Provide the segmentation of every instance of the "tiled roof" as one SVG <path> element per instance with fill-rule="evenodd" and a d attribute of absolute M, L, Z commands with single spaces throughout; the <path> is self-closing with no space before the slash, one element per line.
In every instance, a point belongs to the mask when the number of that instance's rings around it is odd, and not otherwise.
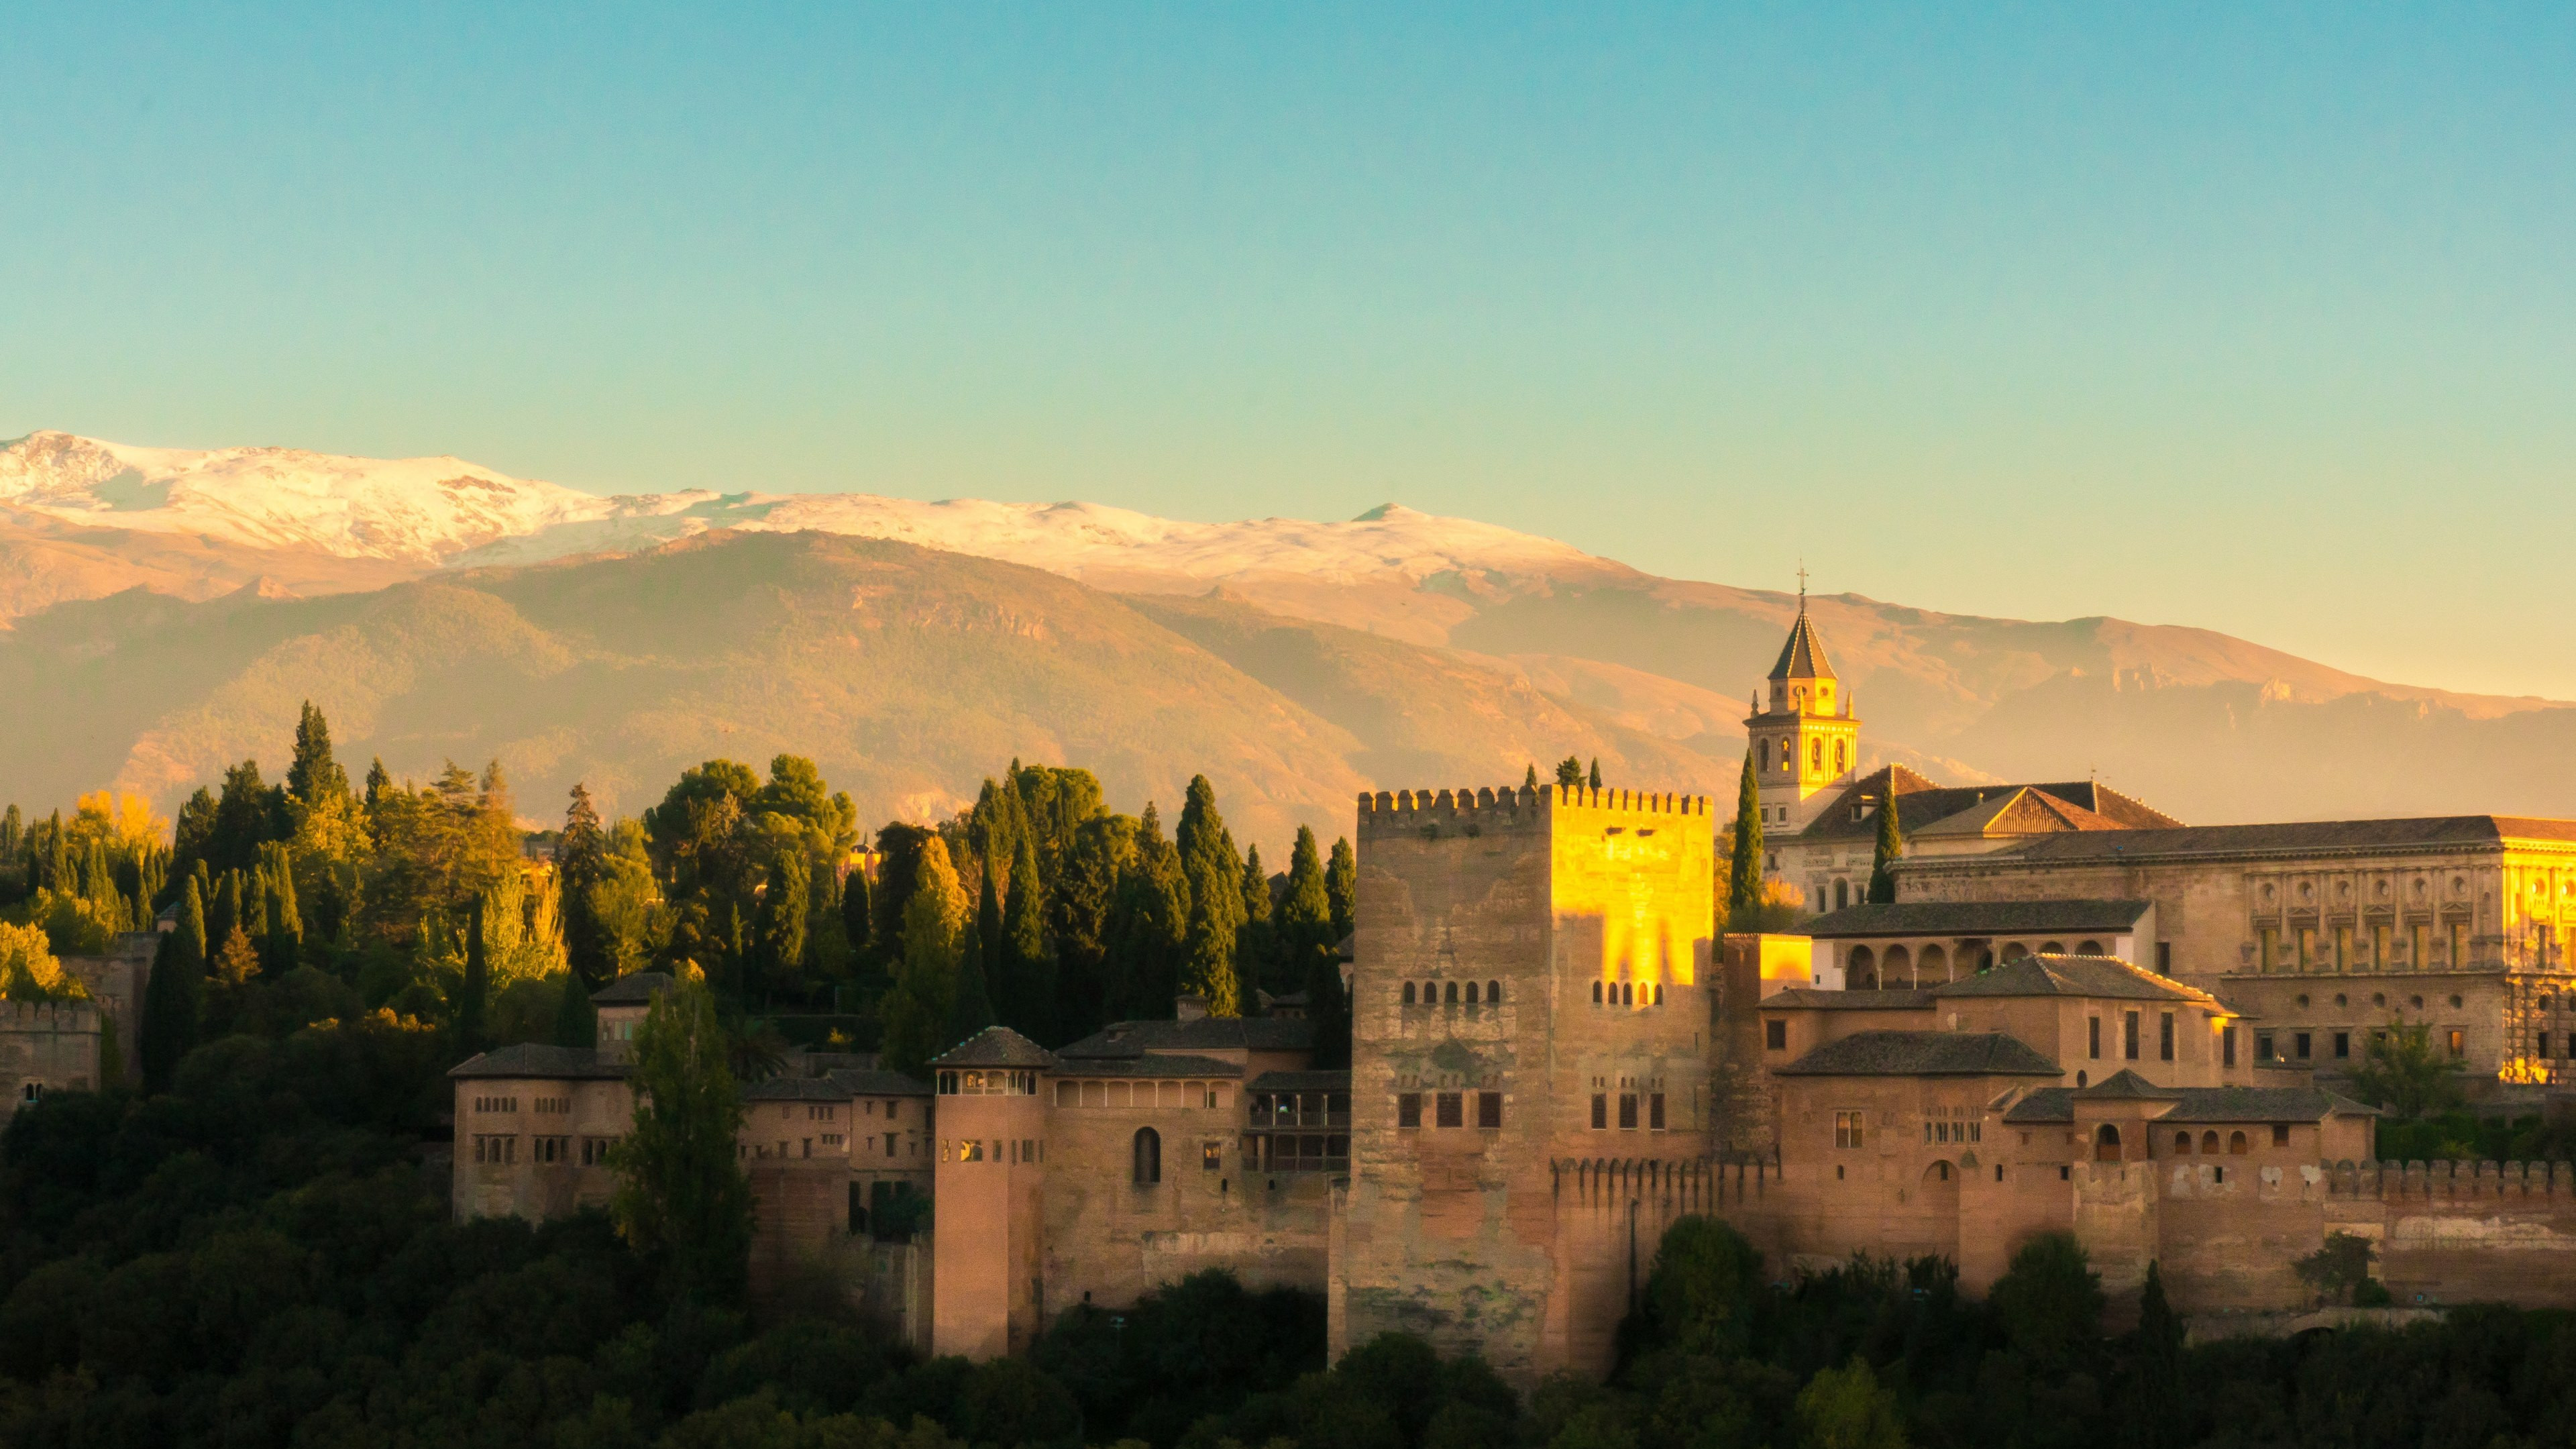
<path fill-rule="evenodd" d="M 1023 1035 L 1005 1026 L 996 1025 L 986 1027 L 933 1060 L 930 1065 L 937 1067 L 1047 1068 L 1054 1065 L 1054 1056 Z"/>
<path fill-rule="evenodd" d="M 1203 1052 L 1213 1050 L 1311 1050 L 1315 1024 L 1303 1019 L 1209 1017 L 1191 1021 L 1147 1020 L 1117 1022 L 1058 1051 L 1058 1057 L 1129 1057 L 1148 1052 Z"/>
<path fill-rule="evenodd" d="M 1901 833 L 1907 837 L 1983 806 L 1997 813 L 2024 791 L 2048 797 L 2049 804 L 2031 802 L 2042 814 L 2028 817 L 2024 829 L 2095 833 L 2112 829 L 2156 829 L 2178 827 L 2181 822 L 2097 781 L 2045 782 L 1944 788 L 1902 765 L 1890 765 L 1854 781 L 1794 839 L 1814 841 L 1874 839 L 1878 828 L 1874 810 L 1860 820 L 1851 819 L 1852 806 L 1864 797 L 1883 802 L 1894 790 Z"/>
<path fill-rule="evenodd" d="M 673 985 L 673 978 L 669 973 L 658 971 L 639 971 L 620 978 L 592 995 L 593 1005 L 649 1004 L 652 997 Z"/>
<path fill-rule="evenodd" d="M 629 1075 L 630 1067 L 624 1062 L 602 1058 L 597 1049 L 536 1043 L 521 1043 L 497 1048 L 477 1055 L 449 1070 L 449 1077 L 465 1079 L 508 1078 L 551 1080 L 621 1079 Z"/>
<path fill-rule="evenodd" d="M 742 1090 L 741 1097 L 746 1101 L 844 1101 L 852 1094 L 828 1078 L 786 1076 L 776 1076 L 748 1084 Z"/>
<path fill-rule="evenodd" d="M 1347 1069 L 1328 1071 L 1266 1072 L 1248 1084 L 1248 1090 L 1264 1092 L 1340 1092 L 1349 1090 L 1351 1073 Z"/>
<path fill-rule="evenodd" d="M 2379 1110 L 2314 1087 L 2232 1087 L 2184 1088 L 2154 1094 L 2161 1099 L 2176 1099 L 2176 1107 L 2152 1120 L 2159 1124 L 2203 1124 L 2297 1122 L 2319 1122 L 2329 1115 L 2377 1115 Z M 2055 1087 L 2036 1090 L 2010 1108 L 2003 1120 L 2013 1125 L 2071 1124 L 2078 1096 L 2089 1096 L 2093 1090 Z"/>
<path fill-rule="evenodd" d="M 2106 1099 L 2129 1100 L 2174 1100 L 2180 1097 L 2181 1089 L 2160 1087 L 2133 1069 L 2123 1069 L 2100 1082 L 2076 1089 L 2078 1097 L 2085 1100 Z"/>
<path fill-rule="evenodd" d="M 2062 996 L 2121 999 L 2193 1001 L 2219 1006 L 2215 997 L 2111 956 L 2030 955 L 1931 989 L 1936 998 Z"/>
<path fill-rule="evenodd" d="M 2007 1034 L 1936 1031 L 1873 1031 L 1858 1033 L 1817 1047 L 1795 1062 L 1774 1070 L 1781 1075 L 1812 1076 L 1967 1076 L 2016 1075 L 2058 1077 L 2061 1069 L 2034 1049 Z"/>
<path fill-rule="evenodd" d="M 1810 622 L 1802 599 L 1800 610 L 1778 660 L 1767 677 L 1772 680 L 1801 679 L 1832 679 L 1836 677 L 1828 661 L 1820 640 Z"/>
<path fill-rule="evenodd" d="M 897 1071 L 877 1069 L 843 1069 L 829 1071 L 825 1077 L 849 1096 L 931 1096 L 933 1090 L 929 1085 Z"/>
<path fill-rule="evenodd" d="M 1107 1058 L 1060 1058 L 1049 1068 L 1050 1074 L 1059 1077 L 1145 1078 L 1162 1079 L 1189 1078 L 1240 1078 L 1244 1068 L 1229 1061 L 1190 1054 L 1149 1053 L 1133 1057 Z"/>
<path fill-rule="evenodd" d="M 1757 1005 L 1762 1009 L 1862 1010 L 1929 1010 L 1933 1004 L 1932 993 L 1925 989 L 1832 990 L 1810 987 L 1790 987 L 1763 998 Z"/>
<path fill-rule="evenodd" d="M 1987 858 L 2014 867 L 2036 861 L 2194 857 L 2251 857 L 2328 853 L 2500 847 L 2508 838 L 2576 843 L 2576 821 L 2484 815 L 2400 819 L 2274 823 L 2135 830 L 2121 833 L 2043 837 Z M 1971 857 L 1940 861 L 1942 867 L 1971 864 Z"/>
<path fill-rule="evenodd" d="M 1956 836 L 2008 836 L 2126 829 L 2119 822 L 2063 799 L 2046 790 L 2028 785 L 2008 787 L 1994 796 L 1914 829 L 1904 830 L 1903 801 L 1899 808 L 1899 826 L 1907 836 L 1921 835 L 1935 839 Z"/>
<path fill-rule="evenodd" d="M 1856 905 L 1811 918 L 1799 928 L 1801 933 L 1818 939 L 1889 935 L 1979 936 L 2034 932 L 2115 932 L 2132 928 L 2152 905 L 2148 901 L 2087 899 L 1974 902 L 1908 902 Z"/>

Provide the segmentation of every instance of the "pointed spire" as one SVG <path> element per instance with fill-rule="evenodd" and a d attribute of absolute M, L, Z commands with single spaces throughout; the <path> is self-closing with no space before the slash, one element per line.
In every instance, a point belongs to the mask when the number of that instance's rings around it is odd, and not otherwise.
<path fill-rule="evenodd" d="M 1835 675 L 1807 613 L 1802 581 L 1800 610 L 1784 648 L 1768 677 L 1775 681 L 1798 679 L 1836 679 Z"/>

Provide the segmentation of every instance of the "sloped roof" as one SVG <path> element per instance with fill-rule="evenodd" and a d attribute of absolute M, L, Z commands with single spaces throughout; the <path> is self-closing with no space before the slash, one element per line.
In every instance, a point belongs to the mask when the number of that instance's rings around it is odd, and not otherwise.
<path fill-rule="evenodd" d="M 748 1084 L 742 1090 L 741 1097 L 747 1102 L 774 1101 L 843 1101 L 853 1094 L 827 1078 L 787 1076 L 776 1076 Z"/>
<path fill-rule="evenodd" d="M 2015 1037 L 2000 1032 L 1872 1031 L 1859 1033 L 1819 1046 L 1795 1062 L 1775 1070 L 1778 1074 L 1802 1076 L 1983 1076 L 1996 1075 L 2061 1076 L 2060 1067 Z"/>
<path fill-rule="evenodd" d="M 1057 1077 L 1126 1077 L 1164 1079 L 1187 1078 L 1240 1078 L 1244 1069 L 1241 1065 L 1220 1059 L 1191 1054 L 1149 1053 L 1131 1057 L 1107 1058 L 1057 1058 L 1049 1070 Z"/>
<path fill-rule="evenodd" d="M 2314 1087 L 2233 1087 L 2183 1088 L 2157 1094 L 2160 1099 L 2176 1099 L 2176 1106 L 2154 1120 L 2159 1124 L 2221 1125 L 2231 1123 L 2319 1122 L 2331 1115 L 2378 1115 L 2380 1110 Z M 2095 1090 L 2054 1087 L 2035 1090 L 2006 1112 L 2004 1122 L 2015 1125 L 2071 1124 L 2077 1099 Z"/>
<path fill-rule="evenodd" d="M 2105 1099 L 2116 1100 L 2178 1100 L 2182 1090 L 2160 1087 L 2133 1069 L 2123 1069 L 2100 1082 L 2076 1089 L 2077 1098 L 2085 1100 Z"/>
<path fill-rule="evenodd" d="M 1802 600 L 1800 610 L 1778 659 L 1767 677 L 1772 680 L 1836 678 L 1820 640 L 1810 621 Z"/>
<path fill-rule="evenodd" d="M 2031 954 L 1975 975 L 1931 988 L 1936 998 L 2063 996 L 2121 999 L 2191 1001 L 2225 1009 L 2214 996 L 2113 957 Z"/>
<path fill-rule="evenodd" d="M 988 1067 L 1044 1069 L 1055 1065 L 1053 1054 L 1007 1026 L 995 1025 L 986 1027 L 933 1060 L 933 1067 Z"/>
<path fill-rule="evenodd" d="M 897 1096 L 929 1096 L 933 1094 L 930 1085 L 897 1071 L 878 1069 L 857 1069 L 843 1068 L 829 1071 L 825 1077 L 847 1095 L 880 1097 Z"/>
<path fill-rule="evenodd" d="M 626 1062 L 603 1058 L 595 1048 L 561 1046 L 539 1043 L 519 1043 L 483 1052 L 450 1069 L 449 1077 L 463 1079 L 511 1078 L 547 1080 L 622 1079 L 631 1073 Z"/>
<path fill-rule="evenodd" d="M 639 971 L 623 976 L 592 995 L 593 1005 L 615 1005 L 648 1004 L 653 997 L 672 986 L 674 979 L 669 973 L 660 971 Z"/>
<path fill-rule="evenodd" d="M 2153 903 L 2141 900 L 2078 899 L 1975 902 L 1905 902 L 1856 905 L 1813 917 L 1800 928 L 1801 933 L 1816 938 L 1846 938 L 1885 935 L 1980 936 L 2037 932 L 2116 932 L 2133 928 Z"/>
<path fill-rule="evenodd" d="M 1901 833 L 1938 838 L 1960 836 L 2018 835 L 2126 829 L 2119 822 L 2063 799 L 2037 786 L 2010 786 L 1996 795 L 1910 831 L 1904 830 L 1903 801 L 1899 806 L 1899 824 Z"/>
<path fill-rule="evenodd" d="M 1758 1005 L 1762 1009 L 1871 1010 L 1929 1010 L 1934 1003 L 1929 989 L 1828 990 L 1814 987 L 1791 987 L 1762 998 Z"/>
<path fill-rule="evenodd" d="M 1861 777 L 1848 786 L 1794 838 L 1817 840 L 1874 838 L 1878 827 L 1874 810 L 1861 820 L 1851 819 L 1852 805 L 1861 800 L 1883 801 L 1895 794 L 1900 832 L 1906 837 L 1985 805 L 1999 813 L 2019 792 L 2030 791 L 2048 797 L 2048 803 L 2032 802 L 2028 807 L 2043 812 L 2030 818 L 2029 831 L 2053 829 L 2082 832 L 2175 828 L 2181 822 L 2097 781 L 2084 781 L 1944 787 L 1901 765 L 1891 765 Z M 2053 827 L 2043 822 L 2063 816 Z"/>
<path fill-rule="evenodd" d="M 1267 1072 L 1248 1083 L 1247 1090 L 1266 1092 L 1346 1092 L 1350 1086 L 1351 1073 L 1345 1069 L 1327 1071 Z"/>
<path fill-rule="evenodd" d="M 2483 815 L 2374 820 L 2329 821 L 2144 829 L 2112 834 L 2041 837 L 1990 858 L 2016 865 L 2037 861 L 2183 857 L 2258 857 L 2279 855 L 2500 847 L 2509 839 L 2576 843 L 2576 821 Z M 1967 857 L 1941 864 L 1968 864 Z"/>
<path fill-rule="evenodd" d="M 1060 1058 L 1132 1057 L 1149 1052 L 1203 1052 L 1215 1050 L 1311 1050 L 1315 1024 L 1304 1019 L 1207 1017 L 1192 1021 L 1144 1020 L 1118 1022 L 1057 1051 Z"/>

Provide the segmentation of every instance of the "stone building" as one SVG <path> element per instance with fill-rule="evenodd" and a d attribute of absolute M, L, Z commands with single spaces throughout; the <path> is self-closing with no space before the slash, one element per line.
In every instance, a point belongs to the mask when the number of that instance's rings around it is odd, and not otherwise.
<path fill-rule="evenodd" d="M 1866 898 L 1882 806 L 1895 800 L 1899 831 L 1910 856 L 1980 854 L 2047 837 L 2177 826 L 2180 822 L 2096 781 L 1943 787 L 1898 764 L 1862 773 L 1856 704 L 1830 663 L 1823 641 L 1806 613 L 1802 594 L 1800 613 L 1767 680 L 1767 706 L 1759 692 L 1745 723 L 1755 763 L 1764 832 L 1766 878 L 1796 886 L 1812 912 L 1839 910 Z"/>
<path fill-rule="evenodd" d="M 2336 1072 L 2355 1064 L 2370 1034 L 2398 1023 L 2421 1026 L 2477 1079 L 2501 1084 L 2557 1082 L 2576 1060 L 2576 822 L 2499 816 L 2199 827 L 2051 837 L 1991 855 L 1909 858 L 1896 871 L 1900 900 L 1908 904 L 2119 898 L 2154 904 L 2155 955 L 2173 975 L 2224 996 L 2260 1020 L 2264 1048 L 2287 1061 Z"/>
<path fill-rule="evenodd" d="M 1934 987 L 2031 954 L 2109 956 L 2126 960 L 2155 961 L 2158 942 L 2152 901 L 2034 900 L 1860 904 L 1814 917 L 1800 926 L 1817 950 L 1818 984 L 1862 989 Z"/>
<path fill-rule="evenodd" d="M 23 1103 L 33 1101 L 50 1091 L 88 1091 L 98 1085 L 101 1041 L 101 1012 L 93 1002 L 0 1001 L 0 1122 L 5 1122 Z"/>

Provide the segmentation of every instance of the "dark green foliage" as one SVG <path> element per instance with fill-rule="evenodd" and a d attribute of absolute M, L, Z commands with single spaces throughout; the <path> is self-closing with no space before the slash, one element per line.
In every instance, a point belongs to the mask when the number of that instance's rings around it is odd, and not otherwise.
<path fill-rule="evenodd" d="M 563 978 L 551 1038 L 554 1044 L 571 1047 L 589 1047 L 598 1045 L 597 1013 L 591 1002 L 591 993 L 578 974 L 567 972 Z"/>
<path fill-rule="evenodd" d="M 1117 973 L 1109 983 L 1114 1016 L 1141 1019 L 1167 1017 L 1181 988 L 1183 961 L 1191 914 L 1189 888 L 1178 851 L 1161 837 L 1154 807 L 1149 802 L 1129 862 L 1122 873 L 1110 923 L 1112 969 Z"/>
<path fill-rule="evenodd" d="M 1739 1357 L 1750 1350 L 1763 1287 L 1762 1258 L 1734 1227 L 1712 1218 L 1693 1216 L 1678 1221 L 1662 1238 L 1643 1294 L 1644 1325 L 1649 1339 L 1656 1345 L 1694 1355 L 1725 1358 Z"/>
<path fill-rule="evenodd" d="M 2013 1255 L 2009 1267 L 1988 1298 L 2006 1339 L 2028 1362 L 2045 1370 L 2063 1368 L 2087 1359 L 2099 1338 L 2104 1301 L 2097 1274 L 2091 1270 L 2085 1250 L 2070 1232 L 2053 1231 L 2036 1234 Z"/>
<path fill-rule="evenodd" d="M 983 880 L 977 918 L 970 924 L 957 971 L 953 998 L 944 1041 L 957 1043 L 996 1023 L 997 1018 L 985 964 L 988 953 L 982 944 L 987 921 L 996 937 L 1000 934 L 999 912 L 990 875 Z"/>
<path fill-rule="evenodd" d="M 344 799 L 351 794 L 347 775 L 334 757 L 327 722 L 322 712 L 308 700 L 303 703 L 295 738 L 294 751 L 285 786 L 287 794 L 308 807 L 330 800 Z"/>
<path fill-rule="evenodd" d="M 1556 765 L 1555 780 L 1560 787 L 1571 789 L 1581 787 L 1585 781 L 1581 757 L 1570 755 Z"/>
<path fill-rule="evenodd" d="M 2326 1234 L 2320 1249 L 2291 1264 L 2296 1277 L 2318 1292 L 2320 1299 L 2327 1304 L 2349 1304 L 2369 1278 L 2369 1270 L 2376 1257 L 2371 1240 L 2341 1231 Z"/>
<path fill-rule="evenodd" d="M 466 935 L 464 979 L 454 1013 L 457 1054 L 461 1059 L 483 1050 L 489 989 L 489 971 L 484 920 L 487 904 L 486 898 L 478 894 L 470 906 Z"/>
<path fill-rule="evenodd" d="M 1294 988 L 1280 956 L 1268 872 L 1263 868 L 1257 845 L 1248 849 L 1241 869 L 1240 884 L 1243 919 L 1238 932 L 1235 958 L 1237 978 L 1247 998 L 1256 987 L 1277 993 Z"/>
<path fill-rule="evenodd" d="M 1357 879 L 1356 856 L 1346 838 L 1337 838 L 1330 855 L 1326 875 L 1334 938 L 1337 942 L 1351 935 L 1355 928 L 1355 912 Z"/>
<path fill-rule="evenodd" d="M 1182 989 L 1204 996 L 1210 1016 L 1240 1016 L 1247 991 L 1237 967 L 1237 945 L 1245 916 L 1241 879 L 1244 865 L 1218 811 L 1212 786 L 1204 775 L 1192 777 L 1174 840 L 1188 895 L 1187 924 L 1180 971 Z"/>
<path fill-rule="evenodd" d="M 811 873 L 803 851 L 781 850 L 768 864 L 765 884 L 754 912 L 754 955 L 760 986 L 771 999 L 801 997 L 804 965 L 807 953 Z"/>
<path fill-rule="evenodd" d="M 1892 866 L 1904 853 L 1898 810 L 1898 803 L 1892 789 L 1894 775 L 1890 773 L 1891 790 L 1879 807 L 1873 867 L 1867 890 L 1867 901 L 1874 903 L 1893 903 L 1897 898 Z"/>
<path fill-rule="evenodd" d="M 742 1117 L 739 1089 L 727 1063 L 729 1045 L 712 996 L 701 983 L 683 978 L 655 997 L 636 1035 L 633 1083 L 637 1104 L 631 1132 L 614 1150 L 612 1160 L 620 1180 L 612 1210 L 628 1241 L 663 1264 L 675 1302 L 720 1306 L 738 1302 L 746 1286 L 752 1211 L 750 1189 L 737 1159 L 735 1134 Z"/>
<path fill-rule="evenodd" d="M 1601 773 L 1599 760 L 1596 756 L 1590 763 L 1587 780 L 1588 788 L 1597 791 L 1603 788 L 1603 778 Z"/>
<path fill-rule="evenodd" d="M 1172 1283 L 1116 1314 L 1084 1304 L 1059 1315 L 1030 1353 L 1030 1362 L 1071 1389 L 1084 1413 L 1090 1439 L 1098 1444 L 1129 1436 L 1168 1446 L 1196 1421 L 1254 1394 L 1279 1391 L 1323 1366 L 1323 1306 L 1316 1296 L 1284 1290 L 1248 1291 L 1230 1275 L 1209 1270 Z"/>
<path fill-rule="evenodd" d="M 567 959 L 574 974 L 589 990 L 603 988 L 615 973 L 615 965 L 601 924 L 592 910 L 589 893 L 605 873 L 608 845 L 600 818 L 585 785 L 577 782 L 573 788 L 555 854 Z"/>
<path fill-rule="evenodd" d="M 2462 1067 L 2433 1044 L 2430 1024 L 2392 1019 L 2387 1027 L 2368 1035 L 2362 1064 L 2351 1073 L 2352 1091 L 2361 1099 L 2386 1108 L 2402 1119 L 2416 1119 L 2455 1106 L 2461 1100 Z"/>
<path fill-rule="evenodd" d="M 1759 791 L 1753 752 L 1747 750 L 1739 778 L 1739 796 L 1730 844 L 1729 871 L 1724 906 L 1729 917 L 1749 916 L 1760 906 L 1762 897 L 1764 844 Z"/>
<path fill-rule="evenodd" d="M 1046 899 L 1034 835 L 1024 835 L 1015 846 L 997 946 L 987 957 L 1000 966 L 991 983 L 1000 1020 L 1043 1044 L 1061 1044 L 1068 1039 L 1059 1032 L 1056 1017 L 1056 964 L 1045 935 Z"/>
<path fill-rule="evenodd" d="M 852 869 L 843 882 L 840 907 L 845 935 L 852 951 L 861 960 L 871 959 L 873 921 L 871 884 L 864 870 Z"/>

